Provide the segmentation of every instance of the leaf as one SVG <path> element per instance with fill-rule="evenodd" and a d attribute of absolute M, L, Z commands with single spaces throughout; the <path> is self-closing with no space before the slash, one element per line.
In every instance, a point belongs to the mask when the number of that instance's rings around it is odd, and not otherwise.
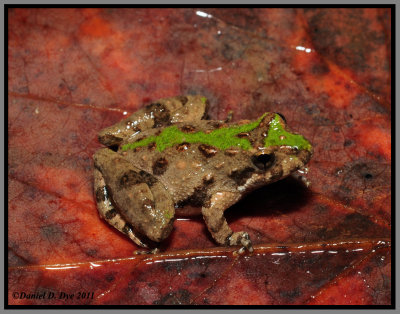
<path fill-rule="evenodd" d="M 112 304 L 145 305 L 298 304 L 391 305 L 391 206 L 390 9 L 383 9 L 138 9 L 9 9 L 8 170 L 8 305 L 97 305 Z M 162 245 L 160 255 L 134 255 L 137 246 L 98 217 L 93 194 L 93 153 L 102 146 L 97 141 L 98 131 L 117 122 L 150 101 L 163 97 L 189 93 L 204 94 L 210 101 L 210 116 L 215 119 L 224 119 L 232 109 L 236 120 L 257 118 L 265 111 L 282 112 L 293 130 L 305 136 L 314 145 L 314 155 L 309 165 L 309 189 L 291 177 L 255 191 L 225 212 L 233 231 L 248 231 L 255 247 L 254 254 L 233 255 L 234 248 L 218 247 L 211 238 L 201 218 L 176 219 L 174 232 Z"/>

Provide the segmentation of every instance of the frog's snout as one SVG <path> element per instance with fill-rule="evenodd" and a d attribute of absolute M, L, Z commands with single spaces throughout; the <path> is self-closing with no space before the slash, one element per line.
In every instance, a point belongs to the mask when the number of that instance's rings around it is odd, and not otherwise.
<path fill-rule="evenodd" d="M 310 144 L 310 148 L 308 149 L 300 150 L 297 155 L 297 157 L 304 163 L 302 164 L 307 164 L 313 155 L 313 148 Z"/>

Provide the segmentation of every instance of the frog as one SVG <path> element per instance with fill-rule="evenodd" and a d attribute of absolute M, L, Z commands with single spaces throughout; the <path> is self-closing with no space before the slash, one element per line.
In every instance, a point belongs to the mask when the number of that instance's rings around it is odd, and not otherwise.
<path fill-rule="evenodd" d="M 241 255 L 246 251 L 253 252 L 252 242 L 247 231 L 233 231 L 228 224 L 224 214 L 226 210 L 254 190 L 282 179 L 305 167 L 313 154 L 313 147 L 307 139 L 289 128 L 284 116 L 280 113 L 266 112 L 256 119 L 233 122 L 231 116 L 224 120 L 211 120 L 208 114 L 209 102 L 207 98 L 201 95 L 183 95 L 161 99 L 151 102 L 121 121 L 100 131 L 98 135 L 99 142 L 106 146 L 94 153 L 94 190 L 99 216 L 139 246 L 151 250 L 146 252 L 158 252 L 159 245 L 171 234 L 175 217 L 201 215 L 211 236 L 218 245 L 230 247 L 239 247 L 237 251 Z"/>

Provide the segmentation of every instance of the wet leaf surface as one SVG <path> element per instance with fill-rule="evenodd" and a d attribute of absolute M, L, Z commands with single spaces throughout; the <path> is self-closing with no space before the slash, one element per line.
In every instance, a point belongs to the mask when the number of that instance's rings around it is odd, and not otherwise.
<path fill-rule="evenodd" d="M 391 305 L 391 210 L 390 11 L 385 9 L 120 9 L 12 9 L 8 13 L 9 24 L 8 183 L 8 303 L 13 305 L 82 304 L 208 305 L 231 304 L 366 304 Z M 148 102 L 159 98 L 188 93 L 204 94 L 211 101 L 210 117 L 223 120 L 231 109 L 235 120 L 256 118 L 266 111 L 282 112 L 291 127 L 312 141 L 315 151 L 308 176 L 312 184 L 309 189 L 291 177 L 251 193 L 225 213 L 233 231 L 248 231 L 256 248 L 252 255 L 236 256 L 231 248 L 216 247 L 201 218 L 177 219 L 172 235 L 162 244 L 162 253 L 152 256 L 132 254 L 139 248 L 99 218 L 93 196 L 93 153 L 102 146 L 97 141 L 98 130 L 115 123 Z M 45 296 L 41 299 L 15 297 L 14 292 Z"/>

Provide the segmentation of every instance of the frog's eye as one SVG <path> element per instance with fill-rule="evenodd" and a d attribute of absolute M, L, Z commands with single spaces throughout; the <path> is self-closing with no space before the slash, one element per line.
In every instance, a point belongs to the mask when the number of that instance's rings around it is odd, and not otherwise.
<path fill-rule="evenodd" d="M 255 155 L 252 157 L 252 161 L 254 165 L 258 168 L 262 170 L 266 170 L 272 166 L 275 160 L 275 155 L 271 153 L 272 154 L 261 154 Z"/>
<path fill-rule="evenodd" d="M 279 113 L 277 113 L 282 119 L 286 124 L 286 119 L 283 114 Z"/>

